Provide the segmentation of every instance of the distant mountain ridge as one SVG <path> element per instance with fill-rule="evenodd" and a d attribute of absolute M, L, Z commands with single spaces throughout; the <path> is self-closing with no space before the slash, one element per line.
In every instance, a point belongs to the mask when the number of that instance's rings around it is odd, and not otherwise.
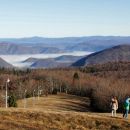
<path fill-rule="evenodd" d="M 83 57 L 84 56 L 78 56 L 66 55 L 62 55 L 64 56 L 60 56 L 55 58 L 49 58 L 43 59 L 39 58 L 41 59 L 37 58 L 29 58 L 22 62 L 25 63 L 31 63 L 33 64 L 29 67 L 34 68 L 56 68 L 61 67 L 59 68 L 68 67 L 74 62 L 75 62 Z"/>
<path fill-rule="evenodd" d="M 31 68 L 61 68 L 68 67 L 73 63 L 70 63 L 58 62 L 51 58 L 49 59 L 42 59 L 38 60 L 31 65 Z"/>
<path fill-rule="evenodd" d="M 36 46 L 25 45 L 21 45 L 23 44 L 19 45 L 15 43 L 16 44 L 12 43 L 0 43 L 0 54 L 34 54 L 49 53 L 59 53 L 63 51 L 55 47 L 46 47 L 40 46 L 34 45 Z"/>
<path fill-rule="evenodd" d="M 119 46 L 115 46 L 111 48 L 110 48 L 94 53 L 91 54 L 83 58 L 82 58 L 71 65 L 74 66 L 85 66 L 89 64 L 101 64 L 109 62 L 114 62 L 123 61 L 127 62 L 125 61 L 130 61 L 130 45 L 117 45 Z"/>
<path fill-rule="evenodd" d="M 130 44 L 130 36 L 126 37 L 116 36 L 90 36 L 86 37 L 74 37 L 56 38 L 49 38 L 39 37 L 21 38 L 0 38 L 0 54 L 32 54 L 51 53 L 59 53 L 64 52 L 81 51 L 85 51 L 94 52 L 98 51 L 111 47 L 122 44 Z"/>

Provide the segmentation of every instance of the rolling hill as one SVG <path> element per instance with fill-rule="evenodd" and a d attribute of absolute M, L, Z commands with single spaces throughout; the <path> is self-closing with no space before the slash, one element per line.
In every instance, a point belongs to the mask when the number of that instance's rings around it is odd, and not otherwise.
<path fill-rule="evenodd" d="M 104 51 L 98 51 L 100 52 L 93 53 L 83 58 L 72 64 L 72 66 L 85 66 L 89 64 L 100 64 L 110 62 L 126 61 L 130 61 L 130 45 L 118 45 L 120 46 L 115 46 L 111 48 L 103 50 Z"/>
<path fill-rule="evenodd" d="M 25 63 L 28 62 L 33 63 L 37 61 L 38 60 L 40 59 L 36 58 L 31 57 L 21 62 Z"/>
<path fill-rule="evenodd" d="M 80 59 L 84 57 L 85 56 L 77 56 L 67 55 L 63 55 L 61 56 L 60 56 L 54 59 L 57 60 L 55 61 L 66 63 L 67 62 L 71 62 L 69 63 L 75 62 Z"/>
<path fill-rule="evenodd" d="M 0 59 L 0 68 L 4 68 L 2 67 L 7 68 L 12 68 L 14 66 L 8 63 L 4 60 L 1 58 Z"/>
<path fill-rule="evenodd" d="M 31 68 L 56 68 L 69 67 L 72 63 L 73 62 L 69 63 L 61 62 L 57 62 L 56 60 L 52 58 L 47 58 L 49 59 L 40 59 L 35 62 L 31 65 Z"/>
<path fill-rule="evenodd" d="M 37 58 L 33 58 L 31 57 L 27 59 L 24 61 L 22 62 L 25 63 L 31 63 L 31 67 L 34 68 L 53 68 L 62 67 L 60 68 L 64 67 L 68 67 L 74 62 L 75 62 L 85 56 L 77 56 L 67 55 L 64 55 L 54 58 L 41 59 Z"/>

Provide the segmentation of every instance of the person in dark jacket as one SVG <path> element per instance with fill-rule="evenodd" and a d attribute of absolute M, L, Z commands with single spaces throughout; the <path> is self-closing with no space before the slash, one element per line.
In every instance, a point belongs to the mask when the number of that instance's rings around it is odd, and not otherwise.
<path fill-rule="evenodd" d="M 123 108 L 124 108 L 123 115 L 124 118 L 128 118 L 128 115 L 130 107 L 130 97 L 127 97 L 124 103 Z"/>

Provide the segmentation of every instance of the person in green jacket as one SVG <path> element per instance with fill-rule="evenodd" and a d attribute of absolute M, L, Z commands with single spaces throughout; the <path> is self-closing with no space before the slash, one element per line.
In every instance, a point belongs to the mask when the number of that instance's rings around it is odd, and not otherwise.
<path fill-rule="evenodd" d="M 124 106 L 123 117 L 126 118 L 128 117 L 128 115 L 130 107 L 130 97 L 127 97 L 124 103 L 123 108 Z"/>

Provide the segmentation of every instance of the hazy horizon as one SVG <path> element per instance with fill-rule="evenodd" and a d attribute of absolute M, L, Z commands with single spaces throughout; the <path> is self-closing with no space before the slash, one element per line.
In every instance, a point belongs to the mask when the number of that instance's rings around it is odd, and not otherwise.
<path fill-rule="evenodd" d="M 23 37 L 25 36 L 21 37 L 23 36 L 19 37 L 0 37 L 0 39 L 18 39 L 31 38 L 50 38 L 48 39 L 54 38 L 58 39 L 59 38 L 77 38 L 90 37 L 130 37 L 130 35 L 89 35 L 75 36 L 57 36 L 53 37 L 49 36 L 51 37 L 47 36 L 49 37 L 43 36 L 34 35 L 32 36 L 27 36 Z"/>

